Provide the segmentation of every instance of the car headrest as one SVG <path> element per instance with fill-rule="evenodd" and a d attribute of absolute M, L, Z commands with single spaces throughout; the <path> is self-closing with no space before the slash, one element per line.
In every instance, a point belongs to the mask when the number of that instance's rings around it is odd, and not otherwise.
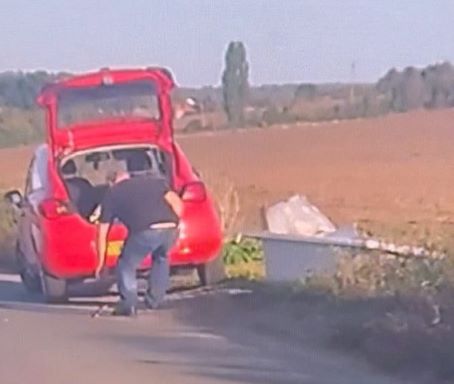
<path fill-rule="evenodd" d="M 150 159 L 146 152 L 136 152 L 127 158 L 127 170 L 131 173 L 147 171 L 151 169 L 152 168 L 152 164 Z"/>
<path fill-rule="evenodd" d="M 71 176 L 76 174 L 77 170 L 75 162 L 71 159 L 66 162 L 62 168 L 62 171 L 63 175 L 67 176 Z"/>

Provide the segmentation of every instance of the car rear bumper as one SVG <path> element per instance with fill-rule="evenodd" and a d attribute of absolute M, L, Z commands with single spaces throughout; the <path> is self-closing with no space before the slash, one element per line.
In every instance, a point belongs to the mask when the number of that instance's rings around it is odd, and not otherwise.
<path fill-rule="evenodd" d="M 76 217 L 68 217 L 57 220 L 60 223 L 47 223 L 43 245 L 42 264 L 46 272 L 56 277 L 67 279 L 76 279 L 94 276 L 98 261 L 96 249 L 96 227 Z M 222 245 L 222 237 L 218 228 L 202 231 L 189 231 L 182 225 L 177 242 L 169 254 L 170 266 L 179 266 L 196 265 L 206 263 L 217 257 Z M 116 266 L 123 242 L 127 235 L 126 229 L 121 226 L 114 226 L 109 233 L 108 251 L 106 255 L 105 265 L 106 269 L 112 269 Z M 150 269 L 152 262 L 151 255 L 148 255 L 140 265 L 140 269 Z"/>

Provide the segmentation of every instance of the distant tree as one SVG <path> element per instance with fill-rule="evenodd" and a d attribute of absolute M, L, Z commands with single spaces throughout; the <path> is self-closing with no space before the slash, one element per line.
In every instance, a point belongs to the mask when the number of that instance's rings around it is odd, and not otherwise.
<path fill-rule="evenodd" d="M 394 68 L 393 68 L 387 72 L 385 76 L 384 76 L 377 82 L 376 87 L 377 91 L 381 93 L 385 94 L 392 91 L 392 89 L 398 87 L 401 77 L 400 73 Z"/>
<path fill-rule="evenodd" d="M 204 97 L 202 101 L 203 111 L 206 112 L 212 112 L 216 111 L 216 107 L 217 107 L 215 100 L 209 95 L 208 95 Z"/>
<path fill-rule="evenodd" d="M 242 42 L 231 42 L 228 47 L 225 57 L 225 67 L 222 78 L 223 97 L 224 107 L 229 123 L 234 126 L 238 126 L 244 124 L 244 109 L 246 104 L 246 100 L 249 87 L 248 79 L 249 73 L 249 67 L 246 56 L 246 50 Z"/>
<path fill-rule="evenodd" d="M 384 95 L 388 101 L 389 105 L 389 109 L 393 111 L 400 111 L 403 109 L 402 104 L 401 90 L 402 76 L 395 68 L 391 68 L 386 75 L 377 82 L 376 86 L 376 90 L 380 93 Z"/>
<path fill-rule="evenodd" d="M 299 99 L 314 100 L 317 95 L 317 89 L 316 85 L 312 84 L 300 84 L 296 89 L 294 99 L 295 97 L 295 101 Z"/>
<path fill-rule="evenodd" d="M 394 69 L 390 70 L 384 77 L 380 79 L 376 85 L 376 89 L 389 103 L 389 109 L 395 111 L 401 112 L 423 107 L 428 108 L 442 108 L 454 106 L 454 66 L 447 62 L 431 65 L 421 70 L 411 67 L 406 68 L 404 71 L 400 72 Z M 381 104 L 382 108 L 384 104 L 382 99 Z"/>
<path fill-rule="evenodd" d="M 20 108 L 29 109 L 35 106 L 35 98 L 43 86 L 47 83 L 56 79 L 63 74 L 52 74 L 42 71 L 41 71 L 27 73 L 19 72 L 5 72 L 0 74 L 0 105 Z"/>
<path fill-rule="evenodd" d="M 420 108 L 424 106 L 425 96 L 425 83 L 420 71 L 413 67 L 409 67 L 404 70 L 402 77 L 401 88 L 400 90 L 402 103 L 401 108 L 402 111 L 408 111 Z"/>
<path fill-rule="evenodd" d="M 426 85 L 427 90 L 426 95 L 426 106 L 430 108 L 435 108 L 450 107 L 454 105 L 454 67 L 448 63 L 444 63 L 430 66 L 423 71 L 423 75 Z"/>

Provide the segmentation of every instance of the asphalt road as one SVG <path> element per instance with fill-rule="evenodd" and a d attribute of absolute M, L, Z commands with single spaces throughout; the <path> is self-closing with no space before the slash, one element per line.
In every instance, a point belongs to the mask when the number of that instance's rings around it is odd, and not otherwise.
<path fill-rule="evenodd" d="M 157 311 L 142 311 L 137 319 L 114 318 L 109 316 L 91 317 L 95 310 L 116 300 L 114 295 L 97 298 L 79 298 L 66 305 L 54 306 L 40 303 L 39 298 L 27 296 L 15 275 L 0 275 L 0 383 L 5 384 L 71 384 L 130 383 L 149 382 L 171 384 L 211 383 L 310 384 L 334 383 L 383 384 L 398 383 L 387 377 L 373 372 L 360 363 L 301 342 L 283 337 L 262 325 L 267 323 L 266 314 L 254 310 L 254 293 L 246 290 L 219 288 L 212 290 L 195 289 L 170 293 L 167 307 Z M 269 321 L 271 326 L 274 316 L 270 312 Z M 256 319 L 260 315 L 260 326 Z"/>

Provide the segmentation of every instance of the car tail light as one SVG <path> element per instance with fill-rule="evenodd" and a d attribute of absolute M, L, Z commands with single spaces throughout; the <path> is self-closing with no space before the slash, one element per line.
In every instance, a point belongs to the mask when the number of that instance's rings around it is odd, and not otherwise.
<path fill-rule="evenodd" d="M 187 184 L 183 187 L 183 188 L 181 196 L 183 201 L 192 202 L 201 202 L 207 199 L 207 194 L 205 186 L 202 182 L 192 182 Z"/>
<path fill-rule="evenodd" d="M 39 210 L 42 215 L 46 218 L 51 220 L 66 215 L 73 213 L 73 212 L 68 202 L 63 201 L 56 199 L 47 199 L 42 202 L 39 206 Z"/>

